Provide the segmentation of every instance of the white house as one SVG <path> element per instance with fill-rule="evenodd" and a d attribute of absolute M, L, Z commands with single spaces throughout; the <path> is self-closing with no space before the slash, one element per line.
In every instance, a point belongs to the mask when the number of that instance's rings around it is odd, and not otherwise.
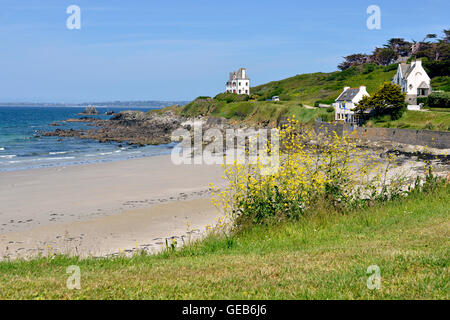
<path fill-rule="evenodd" d="M 335 109 L 335 120 L 339 121 L 352 122 L 356 122 L 356 119 L 354 115 L 354 110 L 357 104 L 365 95 L 370 96 L 367 91 L 365 86 L 360 86 L 359 88 L 355 88 L 345 87 L 343 91 L 335 101 L 333 105 Z"/>
<path fill-rule="evenodd" d="M 245 94 L 250 95 L 250 80 L 247 75 L 246 70 L 245 68 L 240 68 L 238 71 L 230 72 L 230 76 L 228 81 L 226 84 L 226 92 L 228 92 L 240 94 Z"/>
<path fill-rule="evenodd" d="M 403 63 L 399 64 L 397 71 L 392 81 L 393 84 L 397 84 L 401 87 L 402 91 L 406 93 L 406 102 L 411 105 L 417 105 L 417 97 L 427 96 L 431 93 L 432 89 L 430 83 L 430 78 L 427 74 L 422 65 L 422 61 L 418 60 L 414 61 L 410 64 Z"/>

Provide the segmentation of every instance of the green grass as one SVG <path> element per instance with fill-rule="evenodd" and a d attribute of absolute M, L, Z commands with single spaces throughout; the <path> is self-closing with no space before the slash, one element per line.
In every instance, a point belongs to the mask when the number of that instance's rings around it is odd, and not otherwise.
<path fill-rule="evenodd" d="M 449 299 L 449 237 L 450 223 L 449 218 L 450 186 L 446 185 L 432 194 L 415 194 L 408 198 L 385 203 L 369 209 L 346 215 L 327 214 L 321 213 L 297 222 L 286 223 L 280 226 L 258 227 L 230 239 L 211 238 L 174 253 L 166 253 L 155 256 L 136 256 L 132 258 L 96 259 L 81 260 L 59 256 L 52 259 L 42 258 L 31 261 L 0 262 L 0 297 L 4 299 L 233 299 Z M 67 290 L 66 285 L 68 265 L 78 265 L 81 269 L 81 290 Z M 366 285 L 367 278 L 366 269 L 372 265 L 378 265 L 381 271 L 381 290 L 369 290 Z"/>
<path fill-rule="evenodd" d="M 334 118 L 334 114 L 329 113 L 324 109 L 314 108 L 316 109 L 308 109 L 301 106 L 298 102 L 290 101 L 281 101 L 277 102 L 267 101 L 255 101 L 233 102 L 227 103 L 222 101 L 218 101 L 214 99 L 197 99 L 192 102 L 180 110 L 180 114 L 190 117 L 199 115 L 208 116 L 223 117 L 240 123 L 253 124 L 257 124 L 268 123 L 275 126 L 282 117 L 292 117 L 294 114 L 298 120 L 304 123 L 312 123 L 315 118 L 320 117 L 326 120 Z"/>
<path fill-rule="evenodd" d="M 433 111 L 426 112 L 416 111 L 406 111 L 400 119 L 394 121 L 387 117 L 377 119 L 368 121 L 367 126 L 376 127 L 385 127 L 398 128 L 415 129 L 419 130 L 423 129 L 445 131 L 450 131 L 450 110 L 439 109 L 437 110 L 432 109 Z"/>
<path fill-rule="evenodd" d="M 438 76 L 440 77 L 436 77 L 431 80 L 431 85 L 434 91 L 440 90 L 445 91 L 450 91 L 450 76 Z"/>
<path fill-rule="evenodd" d="M 294 100 L 300 103 L 300 98 L 303 104 L 314 106 L 315 101 L 324 100 L 329 103 L 334 102 L 345 86 L 358 87 L 362 85 L 366 86 L 369 93 L 372 94 L 385 82 L 390 82 L 395 74 L 396 69 L 391 66 L 387 67 L 374 66 L 372 71 L 362 66 L 350 68 L 344 71 L 338 71 L 330 73 L 321 73 L 303 74 L 282 80 L 272 82 L 251 88 L 251 93 L 259 96 L 264 100 L 278 94 L 282 100 Z"/>

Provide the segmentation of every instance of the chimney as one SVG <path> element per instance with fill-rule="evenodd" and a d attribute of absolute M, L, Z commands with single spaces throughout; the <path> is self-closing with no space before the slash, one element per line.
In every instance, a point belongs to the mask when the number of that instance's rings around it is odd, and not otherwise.
<path fill-rule="evenodd" d="M 420 67 L 421 65 L 422 67 L 422 61 L 420 60 L 416 60 L 415 63 L 415 65 Z"/>
<path fill-rule="evenodd" d="M 244 68 L 242 68 L 242 78 L 245 79 L 246 77 L 246 69 Z"/>
<path fill-rule="evenodd" d="M 365 91 L 366 91 L 366 86 L 362 85 L 360 86 L 360 90 Z"/>
<path fill-rule="evenodd" d="M 344 87 L 344 92 L 348 90 L 349 88 L 350 90 L 350 87 L 346 87 L 348 86 Z"/>

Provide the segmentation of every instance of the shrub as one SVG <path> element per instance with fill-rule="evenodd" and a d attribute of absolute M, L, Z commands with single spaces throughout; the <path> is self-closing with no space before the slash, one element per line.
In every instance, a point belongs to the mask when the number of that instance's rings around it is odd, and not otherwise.
<path fill-rule="evenodd" d="M 326 110 L 326 112 L 330 113 L 334 113 L 335 112 L 335 108 L 333 107 L 328 107 Z"/>
<path fill-rule="evenodd" d="M 449 108 L 450 108 L 450 92 L 434 92 L 428 96 L 428 106 L 430 107 Z"/>
<path fill-rule="evenodd" d="M 236 102 L 248 101 L 250 99 L 250 95 L 232 93 L 228 92 L 224 92 L 226 93 L 221 93 L 215 96 L 214 100 L 215 99 L 219 101 L 223 101 L 227 103 Z"/>
<path fill-rule="evenodd" d="M 363 66 L 362 73 L 364 74 L 368 74 L 372 72 L 376 69 L 376 65 L 372 64 L 366 64 Z"/>
<path fill-rule="evenodd" d="M 417 104 L 421 104 L 421 102 L 424 106 L 428 106 L 428 98 L 426 97 L 418 97 L 417 100 Z"/>
<path fill-rule="evenodd" d="M 385 72 L 394 71 L 392 70 L 397 70 L 398 66 L 398 64 L 391 64 L 389 65 L 384 67 L 383 70 Z"/>
<path fill-rule="evenodd" d="M 255 224 L 262 224 L 289 219 L 296 219 L 303 215 L 314 213 L 315 208 L 327 206 L 341 212 L 364 207 L 375 201 L 382 201 L 400 196 L 404 193 L 405 180 L 397 176 L 387 177 L 387 172 L 395 161 L 395 155 L 389 155 L 386 167 L 375 160 L 376 156 L 370 156 L 367 151 L 360 150 L 356 145 L 355 139 L 350 135 L 340 137 L 335 134 L 318 136 L 312 131 L 302 131 L 297 120 L 289 119 L 280 131 L 280 148 L 282 154 L 275 154 L 279 160 L 279 166 L 269 172 L 264 171 L 263 159 L 258 155 L 255 162 L 250 162 L 248 158 L 244 161 L 224 165 L 225 169 L 224 177 L 228 182 L 225 190 L 221 191 L 213 185 L 213 204 L 223 212 L 224 216 L 235 230 L 240 230 Z M 307 142 L 313 139 L 318 143 L 308 146 Z M 269 144 L 267 152 L 272 151 Z"/>

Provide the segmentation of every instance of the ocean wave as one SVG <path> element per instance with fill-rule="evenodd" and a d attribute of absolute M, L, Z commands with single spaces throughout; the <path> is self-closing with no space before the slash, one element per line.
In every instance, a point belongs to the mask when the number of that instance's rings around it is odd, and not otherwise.
<path fill-rule="evenodd" d="M 0 151 L 4 151 L 5 149 L 6 148 L 0 147 Z"/>
<path fill-rule="evenodd" d="M 69 151 L 62 151 L 60 152 L 49 152 L 49 155 L 53 155 L 64 154 L 69 153 Z"/>
<path fill-rule="evenodd" d="M 45 158 L 41 160 L 64 160 L 71 159 L 75 159 L 75 157 L 56 157 L 52 158 Z"/>
<path fill-rule="evenodd" d="M 0 155 L 0 158 L 5 158 L 10 159 L 16 157 L 16 155 Z"/>
<path fill-rule="evenodd" d="M 7 163 L 11 164 L 20 163 L 25 163 L 45 161 L 64 160 L 68 160 L 75 159 L 75 157 L 55 157 L 51 158 L 40 158 L 32 159 L 20 160 L 8 161 Z"/>

